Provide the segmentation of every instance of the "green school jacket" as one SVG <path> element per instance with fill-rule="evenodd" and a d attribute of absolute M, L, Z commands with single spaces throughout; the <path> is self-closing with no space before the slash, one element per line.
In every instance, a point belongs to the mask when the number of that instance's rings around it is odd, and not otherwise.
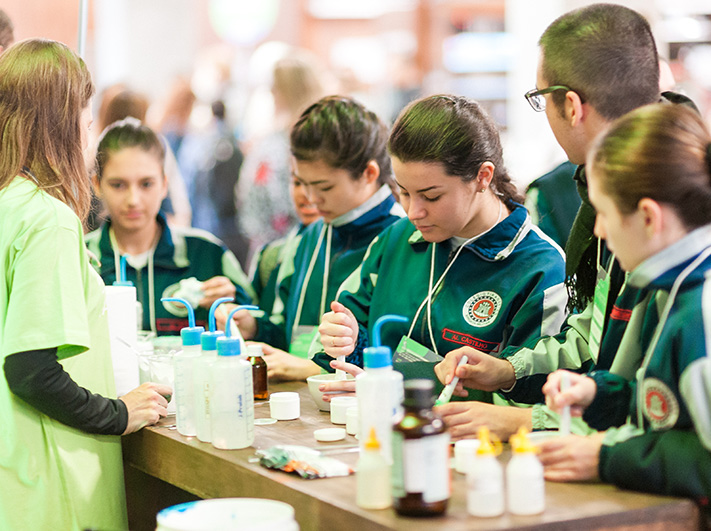
<path fill-rule="evenodd" d="M 562 251 L 530 221 L 527 211 L 521 205 L 511 204 L 512 213 L 489 232 L 464 247 L 433 297 L 431 322 L 437 352 L 441 358 L 448 352 L 465 345 L 497 355 L 509 344 L 517 345 L 542 334 L 558 330 L 565 316 L 564 260 Z M 358 346 L 346 361 L 362 366 L 362 350 L 372 336 L 372 328 L 378 317 L 387 314 L 399 314 L 412 321 L 418 308 L 427 296 L 433 250 L 435 254 L 434 279 L 438 279 L 453 258 L 455 251 L 449 241 L 438 244 L 428 243 L 409 220 L 404 219 L 392 225 L 374 240 L 361 267 L 345 281 L 337 299 L 353 312 L 359 324 Z M 394 350 L 409 329 L 410 323 L 391 323 L 382 329 L 381 342 Z M 414 325 L 411 338 L 434 351 L 427 323 L 427 312 L 423 309 Z M 420 374 L 412 369 L 420 363 L 400 363 L 396 368 L 404 372 L 406 377 L 425 375 L 426 365 Z M 316 352 L 312 359 L 326 369 L 331 358 L 323 352 Z M 473 392 L 469 397 L 492 402 L 491 392 Z M 433 378 L 431 363 L 429 369 L 428 377 Z"/>
<path fill-rule="evenodd" d="M 155 326 L 158 335 L 178 335 L 183 327 L 188 326 L 187 309 L 168 303 L 161 303 L 160 298 L 174 295 L 180 280 L 193 277 L 203 282 L 215 276 L 227 276 L 236 287 L 235 303 L 240 304 L 250 304 L 253 296 L 253 290 L 236 257 L 214 236 L 203 230 L 191 228 L 169 228 L 162 213 L 156 218 L 164 229 L 154 252 L 154 276 Z M 116 262 L 109 235 L 110 219 L 100 227 L 86 236 L 87 247 L 101 261 L 97 270 L 107 285 L 111 285 L 116 279 Z M 136 288 L 138 301 L 143 305 L 143 330 L 151 330 L 148 264 L 137 271 L 127 264 L 127 280 L 132 281 Z M 207 328 L 208 310 L 200 307 L 195 310 L 196 324 Z"/>

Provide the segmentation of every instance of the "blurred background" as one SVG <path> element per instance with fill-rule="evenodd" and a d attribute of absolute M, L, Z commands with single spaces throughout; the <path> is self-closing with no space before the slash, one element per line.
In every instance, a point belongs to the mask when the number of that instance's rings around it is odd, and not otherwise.
<path fill-rule="evenodd" d="M 317 69 L 325 91 L 353 94 L 390 123 L 407 101 L 425 94 L 449 92 L 470 96 L 484 104 L 501 127 L 508 167 L 521 188 L 565 159 L 553 138 L 543 114 L 532 112 L 522 95 L 534 86 L 538 36 L 561 13 L 592 2 L 569 0 L 160 0 L 87 0 L 88 11 L 85 56 L 98 88 L 97 108 L 103 92 L 119 85 L 143 94 L 148 102 L 147 121 L 168 135 L 174 132 L 178 153 L 183 133 L 205 127 L 215 118 L 215 101 L 224 104 L 218 111 L 247 154 L 255 141 L 279 125 L 280 103 L 274 89 L 274 64 L 296 51 Z M 708 121 L 711 114 L 711 8 L 710 0 L 641 0 L 619 2 L 644 14 L 652 25 L 662 57 L 668 61 L 673 80 L 668 83 L 695 99 Z M 16 40 L 38 36 L 61 40 L 76 50 L 81 0 L 4 0 L 2 7 L 14 22 Z"/>

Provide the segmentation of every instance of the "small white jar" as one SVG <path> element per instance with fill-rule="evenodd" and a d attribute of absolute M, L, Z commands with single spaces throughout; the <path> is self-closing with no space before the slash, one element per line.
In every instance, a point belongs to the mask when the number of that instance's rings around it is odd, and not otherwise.
<path fill-rule="evenodd" d="M 346 424 L 346 413 L 347 409 L 359 405 L 356 396 L 350 396 L 340 397 L 336 396 L 331 399 L 331 411 L 330 409 L 331 421 L 334 424 Z"/>
<path fill-rule="evenodd" d="M 275 419 L 280 420 L 293 420 L 299 418 L 300 414 L 300 401 L 299 394 L 295 392 L 277 392 L 270 395 L 269 403 L 270 405 L 270 416 Z"/>
<path fill-rule="evenodd" d="M 349 407 L 346 411 L 346 432 L 350 435 L 357 436 L 358 428 L 358 407 L 357 406 L 353 407 Z"/>

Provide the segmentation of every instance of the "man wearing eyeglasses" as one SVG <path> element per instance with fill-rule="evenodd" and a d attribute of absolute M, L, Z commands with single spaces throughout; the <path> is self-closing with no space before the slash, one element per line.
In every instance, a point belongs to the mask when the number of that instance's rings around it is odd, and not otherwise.
<path fill-rule="evenodd" d="M 540 338 L 520 347 L 507 347 L 498 359 L 467 347 L 453 351 L 435 368 L 439 378 L 447 384 L 455 374 L 461 379 L 454 393 L 464 397 L 464 387 L 501 392 L 511 400 L 537 404 L 532 410 L 532 429 L 544 429 L 557 420 L 540 403 L 544 401 L 541 389 L 549 373 L 561 368 L 585 372 L 594 369 L 609 370 L 618 349 L 632 358 L 621 370 L 623 376 L 632 379 L 641 359 L 638 345 L 625 345 L 623 336 L 635 308 L 643 308 L 649 301 L 645 294 L 628 287 L 621 293 L 625 276 L 604 243 L 593 236 L 595 212 L 588 198 L 584 162 L 595 137 L 617 118 L 638 107 L 665 99 L 677 103 L 694 104 L 682 96 L 671 93 L 660 94 L 658 54 L 649 24 L 639 13 L 620 5 L 594 4 L 562 15 L 547 28 L 539 41 L 540 51 L 536 87 L 524 95 L 534 111 L 545 113 L 552 131 L 571 162 L 579 166 L 574 176 L 582 202 L 573 224 L 566 248 L 566 275 L 570 298 L 569 307 L 574 311 L 558 336 Z M 580 433 L 593 430 L 581 423 L 573 428 Z M 456 368 L 462 355 L 469 357 L 466 365 Z M 442 412 L 449 424 L 455 423 Z M 594 425 L 597 430 L 608 426 Z"/>

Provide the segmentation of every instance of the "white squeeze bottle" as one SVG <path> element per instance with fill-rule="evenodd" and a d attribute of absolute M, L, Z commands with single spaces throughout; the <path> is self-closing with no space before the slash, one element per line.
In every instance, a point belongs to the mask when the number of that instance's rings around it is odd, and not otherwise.
<path fill-rule="evenodd" d="M 380 452 L 380 444 L 377 438 L 375 429 L 371 428 L 370 434 L 364 445 L 364 450 L 360 455 L 357 463 L 356 472 L 357 488 L 356 503 L 359 507 L 367 509 L 382 509 L 392 506 L 390 467 L 387 461 Z"/>
<path fill-rule="evenodd" d="M 193 308 L 186 300 L 179 298 L 162 298 L 160 302 L 177 302 L 183 304 L 188 310 L 189 326 L 181 329 L 182 350 L 175 353 L 173 357 L 174 377 L 174 397 L 176 404 L 176 423 L 178 432 L 185 436 L 196 436 L 196 412 L 194 394 L 193 367 L 194 360 L 201 355 L 200 338 L 205 329 L 201 326 L 195 326 L 195 320 Z"/>
<path fill-rule="evenodd" d="M 217 339 L 225 334 L 216 330 L 215 312 L 220 303 L 233 301 L 229 296 L 215 300 L 210 308 L 208 320 L 208 330 L 201 335 L 201 355 L 194 362 L 194 381 L 195 389 L 194 394 L 196 406 L 197 430 L 197 438 L 203 442 L 211 442 L 210 403 L 211 381 L 211 367 L 217 357 Z"/>
<path fill-rule="evenodd" d="M 503 482 L 503 469 L 496 456 L 500 451 L 500 446 L 494 446 L 491 441 L 488 427 L 480 427 L 478 434 L 480 444 L 475 458 L 467 474 L 467 510 L 469 514 L 479 517 L 493 517 L 503 514 L 505 505 Z"/>
<path fill-rule="evenodd" d="M 526 429 L 522 427 L 518 432 L 510 438 L 512 450 L 512 456 L 507 466 L 506 473 L 507 495 L 507 504 L 508 512 L 517 515 L 531 515 L 543 513 L 545 506 L 545 495 L 544 468 L 536 454 L 538 449 L 530 443 Z"/>
<path fill-rule="evenodd" d="M 217 358 L 212 365 L 211 394 L 210 404 L 212 444 L 215 448 L 229 450 L 250 447 L 254 441 L 254 408 L 252 367 L 246 357 L 241 355 L 241 339 L 230 335 L 230 327 L 226 327 L 226 335 L 217 339 Z M 238 306 L 229 315 L 227 322 L 231 322 L 234 313 L 246 306 Z"/>
<path fill-rule="evenodd" d="M 392 368 L 392 356 L 390 347 L 380 345 L 380 329 L 385 322 L 391 321 L 408 322 L 405 317 L 394 315 L 384 315 L 377 320 L 373 328 L 373 346 L 363 349 L 365 371 L 356 377 L 356 391 L 359 418 L 358 431 L 361 436 L 359 440 L 360 452 L 361 456 L 365 451 L 365 445 L 368 439 L 367 435 L 374 429 L 376 438 L 380 444 L 380 452 L 390 466 L 392 462 L 392 427 L 402 414 L 403 384 L 403 375 Z"/>

